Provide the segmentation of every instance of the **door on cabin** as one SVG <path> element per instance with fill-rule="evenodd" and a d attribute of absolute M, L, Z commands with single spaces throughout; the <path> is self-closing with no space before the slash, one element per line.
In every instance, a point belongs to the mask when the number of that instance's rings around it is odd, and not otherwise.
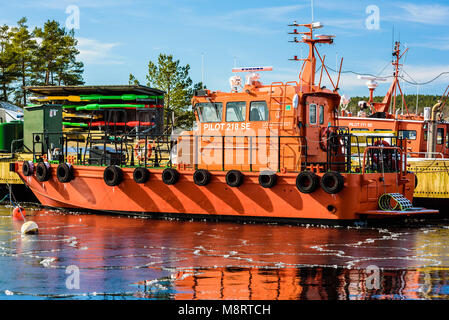
<path fill-rule="evenodd" d="M 321 109 L 319 103 L 312 98 L 314 97 L 310 97 L 306 99 L 305 112 L 305 117 L 304 121 L 305 129 L 305 133 L 307 142 L 307 146 L 308 162 L 315 162 L 319 161 L 317 157 L 321 153 L 319 144 L 320 140 L 320 123 L 322 111 L 320 114 Z"/>

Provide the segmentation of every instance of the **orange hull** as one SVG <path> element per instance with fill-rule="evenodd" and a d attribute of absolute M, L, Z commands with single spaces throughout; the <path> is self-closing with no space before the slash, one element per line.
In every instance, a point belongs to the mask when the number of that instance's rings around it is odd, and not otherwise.
<path fill-rule="evenodd" d="M 150 180 L 144 184 L 137 184 L 133 179 L 133 168 L 123 168 L 124 177 L 122 183 L 115 187 L 108 187 L 103 180 L 103 166 L 74 166 L 74 179 L 68 183 L 60 183 L 54 174 L 56 166 L 52 165 L 52 176 L 48 182 L 39 182 L 35 176 L 23 176 L 21 163 L 16 163 L 16 171 L 44 206 L 67 208 L 79 208 L 97 211 L 128 213 L 146 213 L 159 214 L 194 215 L 255 219 L 259 218 L 331 220 L 356 220 L 364 216 L 398 216 L 406 213 L 384 214 L 378 210 L 377 200 L 382 193 L 400 192 L 411 200 L 413 188 L 398 179 L 399 175 L 389 174 L 385 176 L 385 185 L 378 181 L 382 174 L 343 174 L 345 181 L 345 188 L 339 193 L 334 195 L 328 194 L 319 188 L 311 194 L 301 194 L 296 187 L 296 173 L 278 173 L 278 184 L 270 189 L 259 186 L 258 173 L 246 173 L 243 185 L 235 188 L 229 187 L 225 181 L 225 172 L 220 171 L 212 172 L 211 182 L 206 186 L 197 186 L 193 180 L 193 171 L 179 171 L 180 175 L 179 181 L 174 185 L 167 185 L 162 182 L 162 169 L 150 169 Z M 411 173 L 407 180 L 414 181 Z M 406 215 L 418 213 L 411 211 Z M 418 211 L 422 213 L 432 213 L 427 211 Z"/>

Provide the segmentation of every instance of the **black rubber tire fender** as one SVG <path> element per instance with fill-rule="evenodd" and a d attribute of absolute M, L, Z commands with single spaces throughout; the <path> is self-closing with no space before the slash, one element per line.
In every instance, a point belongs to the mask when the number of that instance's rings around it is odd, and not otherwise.
<path fill-rule="evenodd" d="M 51 176 L 51 166 L 46 162 L 39 162 L 36 167 L 35 173 L 36 175 L 37 180 L 44 182 L 49 180 Z"/>
<path fill-rule="evenodd" d="M 227 172 L 226 177 L 226 183 L 231 187 L 238 187 L 242 185 L 244 181 L 244 176 L 241 171 L 235 170 L 231 170 Z"/>
<path fill-rule="evenodd" d="M 149 180 L 150 176 L 150 174 L 149 170 L 143 167 L 136 167 L 133 173 L 133 178 L 135 182 L 139 184 L 143 184 L 145 183 Z"/>
<path fill-rule="evenodd" d="M 73 178 L 73 168 L 71 164 L 64 163 L 60 163 L 57 168 L 56 173 L 58 179 L 61 183 L 65 183 L 70 182 Z"/>
<path fill-rule="evenodd" d="M 271 188 L 275 186 L 277 182 L 277 177 L 276 173 L 272 172 L 261 172 L 258 179 L 261 186 L 265 188 Z"/>
<path fill-rule="evenodd" d="M 204 169 L 199 169 L 194 172 L 193 179 L 196 185 L 201 186 L 205 186 L 210 183 L 211 175 L 209 171 Z"/>
<path fill-rule="evenodd" d="M 166 168 L 162 173 L 162 180 L 165 184 L 169 185 L 173 185 L 177 183 L 179 179 L 179 173 L 176 169 L 170 168 Z"/>
<path fill-rule="evenodd" d="M 34 163 L 30 161 L 24 161 L 22 167 L 22 172 L 24 176 L 31 176 L 34 172 Z"/>
<path fill-rule="evenodd" d="M 319 184 L 319 178 L 314 172 L 308 171 L 303 171 L 298 174 L 298 175 L 296 179 L 296 185 L 298 189 L 301 193 L 309 194 L 313 192 L 318 188 Z"/>
<path fill-rule="evenodd" d="M 321 187 L 326 193 L 331 194 L 336 194 L 340 192 L 343 189 L 344 185 L 344 178 L 340 173 L 333 171 L 329 171 L 331 172 L 326 172 L 321 178 L 320 183 Z"/>
<path fill-rule="evenodd" d="M 103 177 L 105 182 L 108 186 L 116 186 L 120 184 L 122 182 L 123 178 L 123 172 L 121 168 L 115 165 L 112 165 L 107 167 L 104 171 Z"/>

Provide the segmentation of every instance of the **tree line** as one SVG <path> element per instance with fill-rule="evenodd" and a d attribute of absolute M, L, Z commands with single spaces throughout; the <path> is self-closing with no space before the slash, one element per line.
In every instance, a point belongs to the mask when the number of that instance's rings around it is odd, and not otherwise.
<path fill-rule="evenodd" d="M 43 27 L 37 27 L 32 30 L 27 26 L 27 18 L 24 17 L 17 22 L 17 26 L 12 27 L 7 25 L 0 26 L 0 100 L 13 102 L 21 107 L 27 104 L 27 95 L 23 87 L 33 85 L 79 85 L 84 84 L 82 75 L 84 71 L 84 65 L 76 59 L 79 52 L 76 47 L 77 41 L 74 35 L 74 30 L 67 30 L 56 21 L 50 20 L 44 23 Z"/>

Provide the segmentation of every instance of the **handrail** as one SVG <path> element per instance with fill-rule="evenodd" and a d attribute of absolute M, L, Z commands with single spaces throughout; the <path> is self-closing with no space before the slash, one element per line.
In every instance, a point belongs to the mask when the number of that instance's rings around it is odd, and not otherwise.
<path fill-rule="evenodd" d="M 407 154 L 399 147 L 395 146 L 369 146 L 365 148 L 364 152 L 362 170 L 362 174 L 365 174 L 366 172 L 366 161 L 367 151 L 370 150 L 374 149 L 381 150 L 396 150 L 401 154 L 401 158 L 402 160 L 402 156 Z M 404 159 L 404 165 L 403 167 L 407 168 L 407 157 L 405 156 Z M 401 166 L 402 168 L 402 164 L 401 162 Z"/>
<path fill-rule="evenodd" d="M 440 152 L 415 152 L 409 151 L 408 154 L 423 154 L 424 156 L 431 155 L 435 155 L 433 154 L 441 156 L 442 159 L 444 159 L 444 154 Z M 429 159 L 431 159 L 430 157 Z"/>
<path fill-rule="evenodd" d="M 329 129 L 338 133 L 340 148 L 336 151 L 330 152 L 331 143 L 327 144 L 327 157 L 319 162 L 315 161 L 309 162 L 307 137 L 299 135 L 241 135 L 203 134 L 192 132 L 188 132 L 176 136 L 134 133 L 122 133 L 108 136 L 103 133 L 91 133 L 86 137 L 85 132 L 53 132 L 33 133 L 33 159 L 40 161 L 40 159 L 51 150 L 51 158 L 56 161 L 65 161 L 69 155 L 76 155 L 76 162 L 81 165 L 98 163 L 102 165 L 111 161 L 120 166 L 134 166 L 135 148 L 134 144 L 139 140 L 141 144 L 146 143 L 139 150 L 141 155 L 136 160 L 138 165 L 159 167 L 160 162 L 164 165 L 173 166 L 173 148 L 178 142 L 178 160 L 197 169 L 199 165 L 203 165 L 201 153 L 204 148 L 216 150 L 221 150 L 221 165 L 224 171 L 226 164 L 226 154 L 231 149 L 241 152 L 245 159 L 250 159 L 249 168 L 253 171 L 253 165 L 264 165 L 256 161 L 258 154 L 253 153 L 264 146 L 269 146 L 269 155 L 278 159 L 271 161 L 272 165 L 277 165 L 277 170 L 281 172 L 290 155 L 286 159 L 282 154 L 284 148 L 293 145 L 298 150 L 295 154 L 294 171 L 300 171 L 312 164 L 324 165 L 325 170 L 336 170 L 340 172 L 352 172 L 352 144 L 351 139 L 353 135 L 348 132 L 348 128 L 335 126 Z M 378 160 L 376 166 L 371 160 L 369 152 L 373 150 L 394 150 L 393 159 L 398 160 L 400 153 L 402 167 L 398 167 L 399 161 L 389 166 L 391 157 L 388 152 L 389 159 L 383 159 L 382 164 L 392 172 L 403 172 L 406 159 L 402 159 L 404 152 L 400 146 L 369 146 L 365 147 L 362 166 L 361 159 L 361 152 L 357 137 L 355 137 L 358 150 L 358 160 L 360 169 L 365 173 L 371 167 L 376 172 L 380 169 Z M 58 136 L 60 150 L 50 148 L 49 141 L 58 141 L 50 136 Z M 86 148 L 81 140 L 90 139 Z M 35 145 L 41 144 L 42 148 L 36 149 Z M 40 136 L 40 141 L 36 141 L 36 136 Z M 218 158 L 214 164 L 220 164 Z M 152 154 L 148 155 L 151 146 Z M 98 150 L 92 148 L 98 145 Z M 91 156 L 91 150 L 95 157 Z M 78 135 L 83 135 L 82 139 Z M 239 139 L 243 139 L 241 143 Z"/>

